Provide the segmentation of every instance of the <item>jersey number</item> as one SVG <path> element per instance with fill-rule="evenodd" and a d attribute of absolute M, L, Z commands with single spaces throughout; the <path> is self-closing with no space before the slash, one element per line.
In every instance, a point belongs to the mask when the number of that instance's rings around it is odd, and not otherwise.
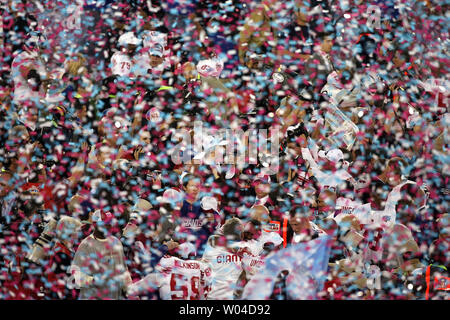
<path fill-rule="evenodd" d="M 183 274 L 172 273 L 170 281 L 170 288 L 172 293 L 171 298 L 173 300 L 187 300 L 189 296 L 189 285 L 191 293 L 190 300 L 199 300 L 199 287 L 200 281 L 199 277 L 192 277 L 189 281 Z"/>
<path fill-rule="evenodd" d="M 132 65 L 128 62 L 122 62 L 121 64 L 121 68 L 124 69 L 125 69 L 125 65 L 128 70 L 130 70 L 131 66 Z"/>

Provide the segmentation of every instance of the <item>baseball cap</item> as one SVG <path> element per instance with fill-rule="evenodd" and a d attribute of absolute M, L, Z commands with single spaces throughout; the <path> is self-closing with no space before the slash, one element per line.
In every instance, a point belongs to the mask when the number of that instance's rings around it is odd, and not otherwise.
<path fill-rule="evenodd" d="M 40 184 L 38 183 L 34 183 L 28 182 L 23 185 L 21 189 L 31 194 L 32 195 L 39 195 L 40 193 Z"/>
<path fill-rule="evenodd" d="M 129 45 L 138 45 L 140 44 L 140 40 L 135 36 L 133 32 L 126 32 L 119 37 L 118 44 L 122 46 Z"/>
<path fill-rule="evenodd" d="M 114 216 L 110 211 L 106 212 L 100 209 L 95 211 L 92 217 L 92 220 L 94 223 L 103 222 L 104 224 L 111 225 L 113 220 Z"/>
<path fill-rule="evenodd" d="M 323 158 L 325 158 L 332 162 L 339 162 L 340 160 L 344 160 L 344 156 L 343 152 L 339 149 L 332 149 L 325 153 L 324 151 L 319 151 L 318 155 Z"/>
<path fill-rule="evenodd" d="M 169 189 L 164 191 L 163 195 L 161 197 L 157 197 L 157 200 L 162 204 L 174 204 L 183 200 L 183 196 L 182 193 L 172 188 Z"/>
<path fill-rule="evenodd" d="M 181 257 L 185 259 L 190 258 L 188 257 L 192 255 L 195 256 L 196 254 L 196 249 L 195 245 L 189 242 L 185 242 L 185 243 L 180 244 L 178 248 L 177 247 L 177 251 Z"/>
<path fill-rule="evenodd" d="M 163 32 L 157 31 L 147 31 L 144 36 L 143 39 L 143 46 L 148 48 L 152 47 L 155 43 L 158 44 L 162 45 L 164 48 L 167 44 L 167 38 L 168 34 Z"/>
<path fill-rule="evenodd" d="M 146 113 L 145 117 L 148 121 L 158 123 L 162 121 L 162 118 L 161 113 L 157 107 L 153 107 Z"/>
<path fill-rule="evenodd" d="M 270 175 L 265 174 L 264 172 L 257 173 L 254 179 L 254 183 L 264 183 L 269 184 L 271 183 L 271 179 Z"/>
<path fill-rule="evenodd" d="M 154 56 L 163 57 L 163 49 L 162 45 L 158 44 L 156 44 L 150 48 L 149 53 L 150 55 Z"/>
<path fill-rule="evenodd" d="M 142 221 L 142 213 L 146 212 L 153 208 L 153 207 L 150 202 L 144 199 L 140 198 L 134 205 L 132 209 L 132 211 L 130 215 L 130 220 L 134 220 L 141 224 Z"/>
<path fill-rule="evenodd" d="M 201 199 L 201 205 L 202 209 L 207 210 L 205 211 L 211 210 L 218 211 L 218 203 L 216 197 L 206 196 Z"/>
<path fill-rule="evenodd" d="M 90 211 L 91 212 L 94 211 L 94 207 L 90 199 L 86 199 L 82 201 L 81 200 L 80 204 L 82 211 L 82 216 L 79 218 L 82 220 L 88 220 Z"/>

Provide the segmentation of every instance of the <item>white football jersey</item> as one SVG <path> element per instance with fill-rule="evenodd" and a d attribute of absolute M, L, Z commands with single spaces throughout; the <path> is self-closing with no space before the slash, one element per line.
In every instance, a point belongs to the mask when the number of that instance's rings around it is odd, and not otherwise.
<path fill-rule="evenodd" d="M 20 69 L 32 67 L 35 69 L 42 79 L 46 78 L 47 72 L 43 61 L 39 59 L 38 54 L 34 52 L 23 51 L 13 59 L 11 73 L 14 83 L 14 101 L 21 101 L 29 99 L 40 98 L 44 98 L 44 93 L 40 91 L 33 91 L 29 85 L 27 81 L 22 75 Z"/>
<path fill-rule="evenodd" d="M 283 239 L 279 234 L 278 232 L 274 231 L 269 231 L 263 230 L 261 233 L 260 237 L 257 239 L 253 239 L 245 242 L 245 246 L 249 249 L 251 253 L 255 255 L 259 255 L 263 250 L 265 244 L 269 243 L 273 243 L 276 247 L 283 243 Z"/>
<path fill-rule="evenodd" d="M 262 256 L 262 252 L 265 244 L 268 243 L 272 243 L 276 246 L 281 245 L 283 241 L 282 237 L 276 232 L 271 232 L 263 231 L 260 237 L 257 239 L 250 240 L 246 242 L 246 245 L 249 250 L 245 250 L 243 253 L 242 266 L 246 273 L 247 278 L 251 278 L 257 271 L 264 267 L 265 263 L 265 256 Z"/>
<path fill-rule="evenodd" d="M 242 266 L 245 272 L 246 272 L 246 276 L 249 280 L 258 270 L 265 266 L 264 257 L 259 254 L 255 254 L 251 252 L 245 252 L 243 253 L 242 262 Z"/>
<path fill-rule="evenodd" d="M 119 51 L 119 52 L 114 53 L 112 57 L 111 58 L 111 62 L 112 66 L 111 68 L 113 75 L 126 76 L 130 76 L 132 69 L 134 65 L 133 61 L 130 56 L 124 53 Z"/>
<path fill-rule="evenodd" d="M 159 279 L 159 291 L 161 299 L 166 300 L 205 300 L 209 291 L 211 283 L 211 268 L 209 264 L 205 262 L 196 260 L 183 260 L 179 258 L 171 256 L 164 256 L 156 267 L 162 276 Z"/>
<path fill-rule="evenodd" d="M 233 294 L 236 288 L 236 283 L 243 270 L 242 261 L 242 254 L 238 251 L 245 247 L 245 242 L 238 242 L 233 245 L 234 251 L 221 246 L 212 247 L 208 240 L 203 256 L 203 261 L 210 263 L 212 270 L 212 279 L 211 290 L 207 298 L 209 300 L 233 300 Z"/>

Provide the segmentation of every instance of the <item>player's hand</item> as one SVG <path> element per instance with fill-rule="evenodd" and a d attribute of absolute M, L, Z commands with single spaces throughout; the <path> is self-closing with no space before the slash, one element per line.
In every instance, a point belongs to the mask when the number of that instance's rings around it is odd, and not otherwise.
<path fill-rule="evenodd" d="M 145 152 L 143 152 L 143 147 L 139 145 L 134 151 L 133 153 L 134 157 L 135 160 L 139 160 L 140 153 L 141 154 Z"/>
<path fill-rule="evenodd" d="M 178 247 L 179 245 L 179 243 L 172 240 L 162 243 L 168 247 L 168 250 L 172 250 Z"/>
<path fill-rule="evenodd" d="M 395 84 L 391 84 L 389 87 L 389 89 L 393 92 L 397 91 L 399 87 L 398 88 L 397 84 L 393 83 Z"/>
<path fill-rule="evenodd" d="M 90 147 L 88 143 L 85 141 L 83 141 L 81 145 L 81 150 L 83 154 L 85 154 L 89 152 L 90 151 Z"/>

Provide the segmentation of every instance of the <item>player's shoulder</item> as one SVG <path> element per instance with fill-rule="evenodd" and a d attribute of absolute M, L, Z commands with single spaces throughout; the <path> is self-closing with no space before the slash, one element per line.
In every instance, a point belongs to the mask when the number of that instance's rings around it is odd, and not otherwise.
<path fill-rule="evenodd" d="M 116 51 L 111 57 L 111 59 L 116 59 L 114 60 L 122 59 L 126 59 L 128 56 L 124 53 L 120 51 Z"/>
<path fill-rule="evenodd" d="M 206 244 L 206 248 L 210 250 L 216 248 L 216 245 L 221 236 L 219 235 L 214 234 L 210 236 L 209 237 Z M 205 250 L 206 252 L 206 249 Z"/>
<path fill-rule="evenodd" d="M 231 244 L 230 247 L 234 249 L 240 250 L 249 249 L 249 243 L 247 241 L 241 240 L 243 241 L 237 241 Z"/>
<path fill-rule="evenodd" d="M 195 262 L 199 264 L 201 269 L 204 269 L 211 268 L 211 263 L 209 261 L 202 259 L 198 260 L 194 260 Z"/>
<path fill-rule="evenodd" d="M 260 250 L 262 245 L 260 239 L 252 239 L 246 241 L 246 245 L 247 249 L 252 253 L 250 254 L 256 255 Z"/>
<path fill-rule="evenodd" d="M 161 258 L 160 263 L 162 265 L 173 265 L 175 261 L 177 258 L 173 256 L 167 254 L 165 255 Z"/>
<path fill-rule="evenodd" d="M 93 246 L 95 239 L 93 235 L 91 234 L 89 235 L 81 241 L 78 247 L 78 250 L 89 246 Z"/>
<path fill-rule="evenodd" d="M 31 61 L 33 58 L 28 52 L 24 51 L 15 56 L 12 61 L 12 67 L 15 67 Z"/>
<path fill-rule="evenodd" d="M 112 57 L 115 57 L 124 55 L 124 53 L 120 51 L 117 51 L 113 53 Z"/>
<path fill-rule="evenodd" d="M 168 257 L 163 257 L 158 263 L 155 268 L 158 271 L 164 275 L 166 275 L 171 274 L 175 266 L 174 260 L 170 256 Z"/>
<path fill-rule="evenodd" d="M 113 247 L 119 246 L 117 247 L 123 247 L 122 242 L 116 237 L 112 235 L 107 238 L 107 241 L 112 244 Z"/>

